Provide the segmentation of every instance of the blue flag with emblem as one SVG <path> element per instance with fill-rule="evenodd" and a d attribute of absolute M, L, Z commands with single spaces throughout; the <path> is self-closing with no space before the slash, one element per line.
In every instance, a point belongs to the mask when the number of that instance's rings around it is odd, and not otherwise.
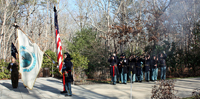
<path fill-rule="evenodd" d="M 19 44 L 19 58 L 21 78 L 23 82 L 24 86 L 25 86 L 32 90 L 33 87 L 38 74 L 41 68 L 43 56 L 44 53 L 40 50 L 39 46 L 35 43 L 32 43 L 26 35 L 19 29 L 17 29 Z"/>

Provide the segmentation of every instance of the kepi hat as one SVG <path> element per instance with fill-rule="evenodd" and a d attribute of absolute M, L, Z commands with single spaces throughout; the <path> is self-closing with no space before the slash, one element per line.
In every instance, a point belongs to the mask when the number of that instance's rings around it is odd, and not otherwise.
<path fill-rule="evenodd" d="M 73 58 L 70 57 L 72 56 L 68 53 L 63 53 L 67 55 L 66 59 L 68 60 L 72 60 Z"/>
<path fill-rule="evenodd" d="M 125 54 L 123 53 L 119 56 L 125 56 Z"/>

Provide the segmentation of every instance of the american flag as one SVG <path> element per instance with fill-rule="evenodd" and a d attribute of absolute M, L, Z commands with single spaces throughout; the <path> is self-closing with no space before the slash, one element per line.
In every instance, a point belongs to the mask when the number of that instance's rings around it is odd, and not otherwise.
<path fill-rule="evenodd" d="M 57 60 L 59 67 L 59 71 L 63 70 L 62 69 L 62 62 L 63 58 L 62 51 L 61 41 L 59 31 L 58 24 L 57 15 L 57 11 L 55 7 L 54 6 L 55 18 L 55 27 L 56 37 L 55 38 L 56 42 L 57 56 Z"/>

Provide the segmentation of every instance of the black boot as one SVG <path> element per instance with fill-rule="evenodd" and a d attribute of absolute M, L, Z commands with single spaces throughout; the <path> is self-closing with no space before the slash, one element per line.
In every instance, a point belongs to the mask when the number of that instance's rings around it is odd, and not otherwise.
<path fill-rule="evenodd" d="M 67 93 L 67 91 L 62 91 L 59 93 L 64 94 L 62 93 Z"/>

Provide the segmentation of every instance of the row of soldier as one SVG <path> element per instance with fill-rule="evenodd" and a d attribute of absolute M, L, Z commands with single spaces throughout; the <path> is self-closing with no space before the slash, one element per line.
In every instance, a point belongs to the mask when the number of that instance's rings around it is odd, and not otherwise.
<path fill-rule="evenodd" d="M 110 72 L 112 80 L 113 85 L 116 85 L 116 81 L 117 82 L 121 81 L 121 84 L 126 84 L 127 82 L 127 78 L 129 78 L 131 83 L 138 82 L 142 82 L 143 78 L 143 73 L 144 71 L 145 79 L 148 83 L 150 80 L 150 76 L 152 81 L 157 81 L 158 73 L 158 68 L 160 68 L 160 78 L 161 80 L 165 80 L 166 78 L 166 60 L 167 56 L 164 51 L 163 53 L 161 53 L 157 56 L 155 55 L 154 54 L 152 58 L 150 55 L 144 56 L 146 57 L 141 56 L 139 57 L 133 54 L 130 55 L 129 58 L 126 58 L 125 54 L 121 54 L 119 59 L 116 55 L 116 54 L 111 55 L 111 56 L 108 60 L 108 61 L 110 64 Z M 151 76 L 150 74 L 151 72 Z"/>

